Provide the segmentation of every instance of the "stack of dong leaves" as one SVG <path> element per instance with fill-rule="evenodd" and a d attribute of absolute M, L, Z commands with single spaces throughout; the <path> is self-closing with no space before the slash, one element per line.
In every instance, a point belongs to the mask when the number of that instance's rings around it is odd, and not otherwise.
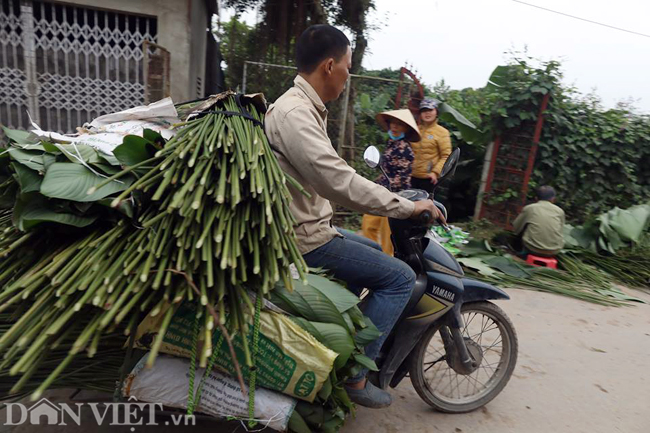
<path fill-rule="evenodd" d="M 380 334 L 355 305 L 360 301 L 338 283 L 309 273 L 296 245 L 293 216 L 289 213 L 289 183 L 301 191 L 301 187 L 282 172 L 263 132 L 263 108 L 253 100 L 228 92 L 178 109 L 184 121 L 174 126 L 175 135 L 167 141 L 153 130 L 144 130 L 143 137 L 128 135 L 110 156 L 86 145 L 49 142 L 22 131 L 3 129 L 10 143 L 0 151 L 0 389 L 0 399 L 30 394 L 34 401 L 49 387 L 72 387 L 114 391 L 130 335 L 146 316 L 164 315 L 147 363 L 153 365 L 173 314 L 183 302 L 195 302 L 202 325 L 200 365 L 205 368 L 212 353 L 212 332 L 218 328 L 242 341 L 247 369 L 254 367 L 250 337 L 256 305 L 249 294 L 273 299 L 295 322 L 338 355 L 331 374 L 313 403 L 299 402 L 288 426 L 295 431 L 337 431 L 354 408 L 343 388 L 344 380 L 364 368 L 375 369 L 374 363 L 363 355 L 363 347 Z M 300 280 L 292 280 L 290 265 L 294 265 Z"/>

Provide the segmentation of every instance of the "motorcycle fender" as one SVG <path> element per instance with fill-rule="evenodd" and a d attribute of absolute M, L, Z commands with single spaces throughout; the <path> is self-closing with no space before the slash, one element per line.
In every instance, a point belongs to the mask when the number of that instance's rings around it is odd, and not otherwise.
<path fill-rule="evenodd" d="M 385 390 L 389 385 L 397 370 L 412 351 L 427 330 L 431 326 L 431 322 L 425 318 L 420 319 L 406 320 L 399 324 L 395 332 L 396 337 L 390 350 L 385 360 L 382 365 L 378 375 L 378 382 L 376 385 Z"/>
<path fill-rule="evenodd" d="M 468 278 L 464 278 L 461 280 L 464 287 L 464 290 L 462 298 L 463 303 L 494 299 L 510 299 L 510 296 L 503 290 L 489 284 Z"/>

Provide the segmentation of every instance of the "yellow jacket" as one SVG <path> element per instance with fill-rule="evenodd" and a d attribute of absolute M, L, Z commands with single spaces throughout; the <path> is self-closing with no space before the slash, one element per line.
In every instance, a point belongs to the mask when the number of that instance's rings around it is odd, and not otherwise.
<path fill-rule="evenodd" d="M 438 124 L 437 119 L 431 126 L 427 127 L 424 124 L 419 127 L 422 140 L 418 142 L 412 142 L 411 146 L 415 156 L 412 172 L 412 177 L 421 178 L 427 178 L 428 173 L 432 172 L 439 176 L 444 164 L 452 151 L 450 136 L 448 130 Z M 429 165 L 433 167 L 429 171 Z"/>

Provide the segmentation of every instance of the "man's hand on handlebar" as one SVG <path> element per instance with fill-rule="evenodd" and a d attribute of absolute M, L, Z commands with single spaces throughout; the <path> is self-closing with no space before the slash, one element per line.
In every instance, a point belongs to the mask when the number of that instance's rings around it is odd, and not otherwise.
<path fill-rule="evenodd" d="M 415 207 L 410 219 L 419 219 L 425 222 L 432 223 L 433 221 L 437 221 L 444 225 L 446 221 L 441 211 L 434 205 L 433 201 L 427 199 L 427 200 L 414 201 Z M 425 221 L 422 219 L 427 219 L 430 221 Z"/>

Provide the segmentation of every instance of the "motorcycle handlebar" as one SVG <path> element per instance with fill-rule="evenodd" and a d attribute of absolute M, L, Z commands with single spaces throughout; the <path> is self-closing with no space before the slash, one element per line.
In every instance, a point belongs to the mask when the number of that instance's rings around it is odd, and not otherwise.
<path fill-rule="evenodd" d="M 429 211 L 423 211 L 419 216 L 419 222 L 425 225 L 431 225 L 434 221 L 433 214 Z M 442 219 L 438 218 L 436 220 L 439 225 L 442 226 L 445 231 L 449 233 L 450 229 Z M 429 199 L 435 203 L 439 208 L 443 205 L 436 202 L 433 198 L 433 194 L 429 194 Z M 444 213 L 446 218 L 446 210 L 442 213 Z M 444 210 L 444 206 L 443 209 Z"/>
<path fill-rule="evenodd" d="M 427 211 L 423 211 L 420 215 L 420 222 L 426 225 L 432 224 L 433 222 L 433 216 L 431 212 Z M 450 232 L 450 228 L 444 223 L 443 223 L 442 219 L 437 219 L 438 224 L 448 233 Z"/>

